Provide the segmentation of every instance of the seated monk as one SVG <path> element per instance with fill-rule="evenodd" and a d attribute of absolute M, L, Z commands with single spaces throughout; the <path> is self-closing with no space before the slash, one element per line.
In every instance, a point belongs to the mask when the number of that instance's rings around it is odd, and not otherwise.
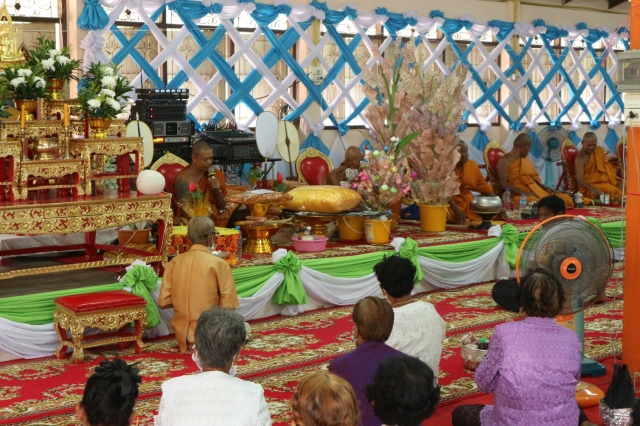
<path fill-rule="evenodd" d="M 356 177 L 360 166 L 360 162 L 364 159 L 364 154 L 356 147 L 349 147 L 345 153 L 345 158 L 341 165 L 328 173 L 326 177 L 326 183 L 329 185 L 340 186 L 342 181 L 348 181 L 346 174 L 347 169 L 354 169 Z"/>
<path fill-rule="evenodd" d="M 567 207 L 573 207 L 573 200 L 569 195 L 562 193 L 558 193 L 550 187 L 543 185 L 534 165 L 527 157 L 530 151 L 532 144 L 532 140 L 528 134 L 524 133 L 515 138 L 513 149 L 499 160 L 497 167 L 497 171 L 500 185 L 503 189 L 509 188 L 512 195 L 511 204 L 519 207 L 521 195 L 525 193 L 528 203 L 532 201 L 537 201 L 551 194 L 555 194 L 562 198 Z"/>
<path fill-rule="evenodd" d="M 622 182 L 616 177 L 616 173 L 612 165 L 608 162 L 605 151 L 602 147 L 597 146 L 597 136 L 592 132 L 587 132 L 582 139 L 582 146 L 575 159 L 575 176 L 579 187 L 579 191 L 586 197 L 596 199 L 602 194 L 609 194 L 612 202 L 619 203 L 622 199 Z"/>
<path fill-rule="evenodd" d="M 472 191 L 482 194 L 480 195 L 494 196 L 493 189 L 481 173 L 479 167 L 474 161 L 469 159 L 468 147 L 466 143 L 461 141 L 459 144 L 460 159 L 456 166 L 455 172 L 458 180 L 461 184 L 459 189 L 460 193 L 451 198 L 449 204 L 449 222 L 460 224 L 464 224 L 468 221 L 479 221 L 483 219 L 471 210 L 471 204 L 475 198 Z"/>
<path fill-rule="evenodd" d="M 192 147 L 192 164 L 179 173 L 174 182 L 173 187 L 175 200 L 179 206 L 189 202 L 191 196 L 190 185 L 192 181 L 197 187 L 211 203 L 211 218 L 217 227 L 225 227 L 239 204 L 226 202 L 225 196 L 246 191 L 245 187 L 227 187 L 225 182 L 226 178 L 223 172 L 212 167 L 213 157 L 213 150 L 206 141 L 197 141 Z M 187 212 L 178 206 L 177 211 L 177 217 L 191 218 Z"/>

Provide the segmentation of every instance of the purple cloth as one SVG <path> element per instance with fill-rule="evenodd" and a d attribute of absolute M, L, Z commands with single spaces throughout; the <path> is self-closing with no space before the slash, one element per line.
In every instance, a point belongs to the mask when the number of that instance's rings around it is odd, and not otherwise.
<path fill-rule="evenodd" d="M 370 384 L 379 365 L 384 361 L 390 358 L 406 355 L 401 352 L 394 349 L 381 342 L 371 341 L 367 341 L 357 347 L 351 352 L 334 359 L 329 366 L 329 371 L 343 378 L 352 385 L 359 403 L 361 414 L 361 425 L 366 426 L 379 426 L 383 424 L 374 414 L 373 409 L 366 396 L 366 386 Z"/>
<path fill-rule="evenodd" d="M 577 426 L 579 411 L 575 396 L 575 388 L 580 376 L 581 364 L 580 343 L 576 333 L 557 324 L 554 318 L 528 317 L 522 321 L 497 325 L 490 340 L 489 351 L 475 373 L 475 380 L 480 391 L 488 393 L 494 392 L 495 405 L 485 407 L 481 414 L 482 426 L 501 425 L 532 425 Z"/>

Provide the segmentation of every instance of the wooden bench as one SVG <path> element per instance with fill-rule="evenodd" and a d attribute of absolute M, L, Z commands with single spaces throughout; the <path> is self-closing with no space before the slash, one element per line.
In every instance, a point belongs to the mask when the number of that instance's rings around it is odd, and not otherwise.
<path fill-rule="evenodd" d="M 116 343 L 120 349 L 125 349 L 129 346 L 129 342 L 134 342 L 136 354 L 142 353 L 144 345 L 141 340 L 147 322 L 146 301 L 140 297 L 123 290 L 65 296 L 55 299 L 54 327 L 60 339 L 60 345 L 54 355 L 60 359 L 65 359 L 67 347 L 73 347 L 72 361 L 78 363 L 84 362 L 84 349 L 99 346 Z M 84 331 L 86 327 L 112 332 L 84 337 Z M 135 322 L 134 332 L 125 331 L 131 322 Z M 67 337 L 67 329 L 71 334 L 71 341 Z"/>

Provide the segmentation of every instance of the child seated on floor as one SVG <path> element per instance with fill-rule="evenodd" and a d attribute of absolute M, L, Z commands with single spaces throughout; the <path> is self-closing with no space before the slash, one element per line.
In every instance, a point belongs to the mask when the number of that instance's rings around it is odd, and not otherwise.
<path fill-rule="evenodd" d="M 129 426 L 133 424 L 136 417 L 134 409 L 139 390 L 138 385 L 142 379 L 137 368 L 128 364 L 123 360 L 117 358 L 113 360 L 103 360 L 95 369 L 95 373 L 87 380 L 82 400 L 76 405 L 76 415 L 83 426 Z"/>

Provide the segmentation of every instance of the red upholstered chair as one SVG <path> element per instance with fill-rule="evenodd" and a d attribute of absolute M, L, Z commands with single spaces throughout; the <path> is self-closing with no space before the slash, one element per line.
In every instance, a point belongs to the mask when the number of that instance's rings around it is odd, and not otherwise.
<path fill-rule="evenodd" d="M 575 177 L 575 160 L 579 150 L 570 139 L 566 139 L 561 146 L 561 155 L 562 161 L 560 162 L 563 168 L 563 172 L 557 185 L 557 189 L 564 185 L 564 189 L 569 189 L 573 192 L 578 192 L 578 186 Z"/>
<path fill-rule="evenodd" d="M 307 148 L 298 158 L 296 161 L 296 169 L 300 180 L 306 184 L 313 185 L 322 185 L 326 183 L 326 176 L 333 167 L 329 158 L 321 152 L 313 148 Z"/>
<path fill-rule="evenodd" d="M 163 175 L 165 179 L 165 184 L 164 191 L 173 195 L 173 185 L 175 180 L 179 173 L 187 167 L 188 163 L 182 159 L 171 153 L 166 153 L 155 162 L 152 164 L 151 169 L 157 171 Z M 186 218 L 181 218 L 177 217 L 177 209 L 175 203 L 174 204 L 175 197 L 172 197 L 172 207 L 174 215 L 174 224 L 179 225 L 187 221 Z"/>
<path fill-rule="evenodd" d="M 499 178 L 497 172 L 497 166 L 498 162 L 506 153 L 503 147 L 497 142 L 492 140 L 488 143 L 483 152 L 483 155 L 487 171 L 487 176 L 495 194 L 501 197 L 503 190 L 500 185 Z"/>
<path fill-rule="evenodd" d="M 60 344 L 55 354 L 58 359 L 65 359 L 67 346 L 73 348 L 72 362 L 83 362 L 85 348 L 117 343 L 120 349 L 125 349 L 129 346 L 129 342 L 135 342 L 135 350 L 138 354 L 142 352 L 144 346 L 141 339 L 147 323 L 146 300 L 124 290 L 81 294 L 60 297 L 54 300 L 55 307 L 54 314 L 54 327 L 60 340 Z M 83 333 L 86 327 L 113 332 L 105 335 L 93 335 L 88 339 L 83 338 Z M 136 323 L 133 333 L 126 331 L 131 322 Z M 72 336 L 70 341 L 67 336 L 67 328 Z"/>

